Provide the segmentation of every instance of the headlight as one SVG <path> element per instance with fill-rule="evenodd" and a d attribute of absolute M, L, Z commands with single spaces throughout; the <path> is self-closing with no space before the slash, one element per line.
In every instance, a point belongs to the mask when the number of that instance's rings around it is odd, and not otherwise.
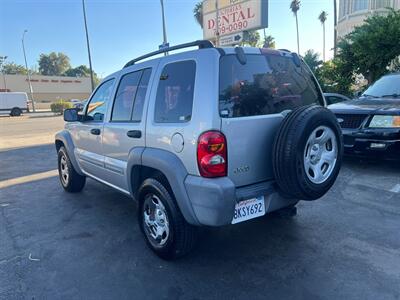
<path fill-rule="evenodd" d="M 380 115 L 375 115 L 372 119 L 369 125 L 370 128 L 400 128 L 400 116 Z"/>

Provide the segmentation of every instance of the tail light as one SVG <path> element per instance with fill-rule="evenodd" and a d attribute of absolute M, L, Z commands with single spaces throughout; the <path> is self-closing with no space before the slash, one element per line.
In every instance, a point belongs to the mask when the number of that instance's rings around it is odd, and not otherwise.
<path fill-rule="evenodd" d="M 217 131 L 209 131 L 204 133 L 200 136 L 198 140 L 197 153 L 197 158 L 199 170 L 201 176 L 206 177 L 221 177 L 227 175 L 227 145 L 225 136 L 221 132 Z"/>

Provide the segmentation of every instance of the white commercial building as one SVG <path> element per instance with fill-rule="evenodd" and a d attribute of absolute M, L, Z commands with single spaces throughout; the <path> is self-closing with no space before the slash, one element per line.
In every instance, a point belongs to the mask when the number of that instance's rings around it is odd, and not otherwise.
<path fill-rule="evenodd" d="M 36 103 L 38 103 L 41 107 L 40 103 L 48 103 L 44 107 L 48 106 L 52 102 L 62 99 L 64 100 L 77 99 L 87 99 L 91 92 L 91 83 L 90 78 L 82 77 L 51 76 L 35 75 L 31 75 L 31 81 L 33 92 L 33 97 Z M 0 74 L 0 92 L 8 91 L 9 92 L 26 92 L 31 99 L 29 88 L 29 83 L 26 75 L 6 75 Z"/>
<path fill-rule="evenodd" d="M 343 37 L 349 33 L 357 26 L 362 25 L 362 24 L 366 18 L 374 13 L 383 14 L 387 13 L 387 9 L 388 7 L 396 9 L 400 9 L 400 0 L 339 0 L 339 8 L 337 29 L 338 39 Z"/>

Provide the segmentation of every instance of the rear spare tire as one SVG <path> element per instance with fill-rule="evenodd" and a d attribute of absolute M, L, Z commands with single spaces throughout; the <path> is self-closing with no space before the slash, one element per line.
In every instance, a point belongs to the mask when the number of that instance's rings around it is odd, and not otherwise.
<path fill-rule="evenodd" d="M 272 156 L 274 173 L 277 183 L 283 195 L 290 198 L 294 198 L 304 200 L 314 200 L 323 196 L 331 187 L 334 183 L 338 175 L 342 160 L 343 146 L 341 130 L 334 114 L 329 110 L 320 106 L 313 105 L 298 108 L 286 116 L 282 122 L 275 139 Z"/>

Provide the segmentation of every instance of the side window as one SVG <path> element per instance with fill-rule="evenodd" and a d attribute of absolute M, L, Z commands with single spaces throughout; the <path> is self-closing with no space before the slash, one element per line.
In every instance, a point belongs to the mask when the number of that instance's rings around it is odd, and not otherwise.
<path fill-rule="evenodd" d="M 146 94 L 151 73 L 151 69 L 145 69 L 143 72 L 142 76 L 137 92 L 133 109 L 131 120 L 135 122 L 140 122 L 142 117 L 143 110 Z"/>
<path fill-rule="evenodd" d="M 95 93 L 91 98 L 87 108 L 86 116 L 86 120 L 89 120 L 101 122 L 104 120 L 104 115 L 106 111 L 107 106 L 107 102 L 110 101 L 114 80 L 112 79 L 105 82 L 97 89 Z"/>
<path fill-rule="evenodd" d="M 136 94 L 138 89 L 139 82 L 143 72 L 141 71 L 125 74 L 122 78 L 119 84 L 114 102 L 114 106 L 113 107 L 111 121 L 130 121 L 131 114 L 135 99 Z"/>
<path fill-rule="evenodd" d="M 126 74 L 123 76 L 119 84 L 114 103 L 111 121 L 129 121 L 140 122 L 141 120 L 143 108 L 144 103 L 148 84 L 151 73 L 151 69 L 146 69 Z"/>
<path fill-rule="evenodd" d="M 155 122 L 160 123 L 180 123 L 190 121 L 192 113 L 193 99 L 196 65 L 195 61 L 183 61 L 166 65 L 163 70 L 159 81 L 155 106 Z"/>

